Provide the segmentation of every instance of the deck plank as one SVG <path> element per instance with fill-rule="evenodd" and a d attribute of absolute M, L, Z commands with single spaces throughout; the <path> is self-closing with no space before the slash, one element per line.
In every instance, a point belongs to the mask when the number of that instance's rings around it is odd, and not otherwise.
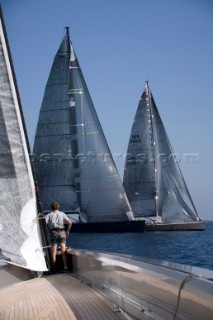
<path fill-rule="evenodd" d="M 72 311 L 64 299 L 54 286 L 45 278 L 41 278 L 39 279 L 35 279 L 23 282 L 2 290 L 0 292 L 0 319 L 11 320 L 15 319 L 18 320 L 24 320 L 46 319 L 48 318 L 52 320 L 55 319 L 67 319 L 76 320 L 76 318 Z"/>
<path fill-rule="evenodd" d="M 58 274 L 40 278 L 34 279 L 22 282 L 1 290 L 0 291 L 0 320 L 82 320 L 120 320 L 125 318 L 122 314 L 113 312 L 113 304 L 96 291 L 69 274 Z"/>

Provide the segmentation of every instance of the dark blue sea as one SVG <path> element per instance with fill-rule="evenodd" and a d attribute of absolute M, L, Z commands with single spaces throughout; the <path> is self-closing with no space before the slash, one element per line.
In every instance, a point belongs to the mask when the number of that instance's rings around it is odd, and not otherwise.
<path fill-rule="evenodd" d="M 124 254 L 168 261 L 205 268 L 213 270 L 213 221 L 206 221 L 206 227 L 205 231 L 166 231 L 135 233 L 126 233 L 122 234 L 116 233 L 105 233 L 101 234 L 97 233 L 85 233 L 79 234 L 75 233 L 71 233 L 67 241 L 67 245 L 75 249 L 84 249 L 94 251 Z"/>

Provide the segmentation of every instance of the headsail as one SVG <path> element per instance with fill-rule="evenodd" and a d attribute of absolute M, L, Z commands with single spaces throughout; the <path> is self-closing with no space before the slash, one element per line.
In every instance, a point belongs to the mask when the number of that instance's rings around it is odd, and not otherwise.
<path fill-rule="evenodd" d="M 178 164 L 173 151 L 164 127 L 151 92 L 148 83 L 147 84 L 140 100 L 133 124 L 128 147 L 128 155 L 125 166 L 123 184 L 135 215 L 142 216 L 156 216 L 166 223 L 200 220 L 197 213 Z"/>
<path fill-rule="evenodd" d="M 66 33 L 57 53 L 54 60 L 46 88 L 40 112 L 33 151 L 35 167 L 43 204 L 45 210 L 49 209 L 50 204 L 53 199 L 57 199 L 61 205 L 61 209 L 67 212 L 71 211 L 79 206 L 87 222 L 124 221 L 134 219 L 120 179 L 114 163 L 85 81 L 75 53 L 69 37 L 69 31 L 66 27 Z M 56 157 L 58 153 L 62 155 L 60 161 L 55 161 Z"/>
<path fill-rule="evenodd" d="M 0 7 L 0 191 L 0 259 L 35 271 L 43 271 L 47 270 L 41 243 L 37 217 L 37 209 L 34 183 L 27 145 L 27 141 L 19 96 L 11 59 L 2 13 Z"/>

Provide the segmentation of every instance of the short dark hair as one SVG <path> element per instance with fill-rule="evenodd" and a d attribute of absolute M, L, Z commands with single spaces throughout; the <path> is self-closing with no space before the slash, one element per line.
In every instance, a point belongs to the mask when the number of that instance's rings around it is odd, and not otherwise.
<path fill-rule="evenodd" d="M 58 210 L 59 208 L 59 203 L 55 201 L 53 202 L 52 202 L 51 206 L 52 210 Z"/>

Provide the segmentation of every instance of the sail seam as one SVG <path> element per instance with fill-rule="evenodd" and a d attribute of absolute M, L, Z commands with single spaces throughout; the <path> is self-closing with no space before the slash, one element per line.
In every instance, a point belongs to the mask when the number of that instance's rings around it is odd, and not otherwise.
<path fill-rule="evenodd" d="M 64 58 L 64 56 L 67 57 L 65 56 L 69 57 L 70 56 L 69 52 L 58 52 L 56 56 L 60 56 L 59 57 L 63 56 Z"/>
<path fill-rule="evenodd" d="M 79 94 L 84 93 L 84 89 L 82 88 L 77 88 L 75 89 L 70 89 L 69 88 L 68 93 L 72 94 L 81 93 Z"/>
<path fill-rule="evenodd" d="M 51 76 L 47 79 L 50 80 L 59 80 L 63 79 L 64 80 L 68 80 L 68 77 L 66 76 Z"/>
<path fill-rule="evenodd" d="M 63 108 L 59 109 L 53 109 L 41 110 L 40 113 L 49 112 L 49 111 L 53 111 L 57 112 L 58 111 L 62 111 L 67 110 L 67 111 L 71 109 L 69 108 Z"/>
<path fill-rule="evenodd" d="M 34 138 L 37 139 L 35 138 L 48 137 L 55 137 L 68 136 L 72 136 L 69 134 L 57 134 L 53 135 L 55 134 L 51 134 L 49 135 L 38 135 Z"/>
<path fill-rule="evenodd" d="M 80 181 L 82 181 L 94 179 L 98 180 L 99 179 L 104 179 L 108 178 L 106 179 L 111 178 L 118 177 L 118 175 L 111 175 L 107 176 L 96 176 L 84 178 L 75 178 L 75 180 Z"/>
<path fill-rule="evenodd" d="M 69 124 L 69 122 L 67 121 L 62 122 L 58 121 L 52 122 L 54 121 L 48 121 L 50 122 L 46 121 L 42 121 L 37 123 L 39 124 L 37 125 L 48 125 L 46 124 L 50 125 L 53 124 L 51 125 L 58 124 Z"/>
<path fill-rule="evenodd" d="M 68 85 L 68 83 L 57 83 L 49 84 L 49 82 L 46 86 L 46 87 L 57 86 Z"/>
<path fill-rule="evenodd" d="M 73 134 L 70 136 L 84 135 L 97 134 L 101 134 L 101 132 L 78 132 L 80 133 Z"/>

